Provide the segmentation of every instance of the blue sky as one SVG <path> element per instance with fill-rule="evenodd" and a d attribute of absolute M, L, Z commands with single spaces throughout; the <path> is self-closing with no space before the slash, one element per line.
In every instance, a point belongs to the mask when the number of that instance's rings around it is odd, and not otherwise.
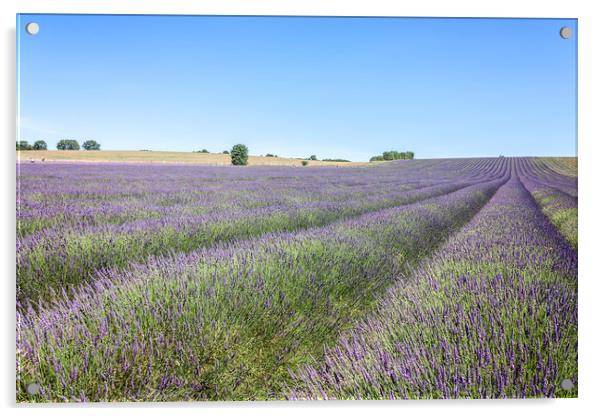
<path fill-rule="evenodd" d="M 282 156 L 332 158 L 364 160 L 385 150 L 414 150 L 417 158 L 513 155 L 576 155 L 576 20 L 542 19 L 321 18 L 269 17 L 38 15 L 17 16 L 20 138 L 31 142 L 44 138 L 53 149 L 60 138 L 98 140 L 106 150 L 136 150 L 140 149 L 190 151 L 205 148 L 217 153 L 240 142 L 248 145 L 251 154 L 275 153 Z M 40 24 L 38 35 L 27 35 L 25 25 L 32 20 Z M 571 26 L 574 36 L 566 41 L 559 36 L 561 26 Z"/>

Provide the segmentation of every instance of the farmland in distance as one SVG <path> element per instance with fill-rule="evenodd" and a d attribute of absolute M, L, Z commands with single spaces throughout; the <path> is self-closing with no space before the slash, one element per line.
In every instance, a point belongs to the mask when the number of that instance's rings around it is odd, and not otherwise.
<path fill-rule="evenodd" d="M 132 163 L 155 164 L 189 164 L 227 166 L 232 164 L 230 154 L 216 153 L 162 151 L 120 151 L 112 150 L 90 151 L 55 150 L 29 150 L 20 152 L 18 156 L 22 162 L 59 162 L 73 162 L 77 163 L 90 162 Z M 303 159 L 299 158 L 260 156 L 250 155 L 248 162 L 250 166 L 292 166 L 301 167 Z M 308 166 L 328 166 L 355 167 L 368 165 L 368 162 L 345 162 L 314 160 L 307 160 Z"/>

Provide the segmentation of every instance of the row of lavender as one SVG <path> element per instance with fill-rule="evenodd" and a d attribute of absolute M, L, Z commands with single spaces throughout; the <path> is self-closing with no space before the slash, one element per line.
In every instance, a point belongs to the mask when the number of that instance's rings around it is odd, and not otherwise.
<path fill-rule="evenodd" d="M 19 164 L 18 217 L 21 221 L 19 235 L 28 235 L 38 230 L 75 227 L 75 231 L 85 231 L 86 227 L 107 223 L 120 224 L 139 219 L 183 215 L 200 215 L 220 211 L 316 201 L 329 201 L 361 195 L 382 193 L 400 184 L 409 185 L 440 183 L 468 172 L 488 173 L 481 165 L 496 166 L 489 161 L 481 160 L 449 161 L 439 163 L 406 161 L 398 164 L 395 168 L 371 170 L 370 175 L 366 175 L 365 169 L 315 168 L 302 170 L 279 167 L 251 167 L 243 170 L 220 167 L 170 166 L 103 164 Z"/>
<path fill-rule="evenodd" d="M 515 173 L 468 225 L 416 271 L 409 282 L 401 281 L 391 288 L 373 314 L 342 335 L 337 345 L 328 349 L 320 362 L 303 367 L 295 373 L 296 381 L 288 398 L 350 399 L 407 398 L 480 398 L 577 396 L 577 254 L 539 210 L 538 206 Z M 563 380 L 571 380 L 576 386 L 571 391 L 560 388 Z M 519 160 L 515 166 L 524 173 Z"/>
<path fill-rule="evenodd" d="M 576 179 L 578 175 L 578 162 L 577 157 L 548 157 L 546 158 L 541 158 L 538 160 L 543 160 L 548 168 L 557 173 L 572 178 Z"/>
<path fill-rule="evenodd" d="M 449 194 L 427 198 L 420 202 L 384 209 L 299 232 L 269 233 L 253 239 L 235 239 L 230 243 L 170 256 L 152 257 L 121 270 L 113 268 L 101 272 L 89 283 L 81 283 L 70 296 L 56 296 L 51 304 L 18 312 L 17 368 L 18 366 L 18 400 L 176 400 L 199 399 L 258 399 L 281 398 L 289 388 L 292 371 L 320 356 L 325 345 L 333 344 L 341 331 L 351 328 L 357 320 L 366 314 L 398 276 L 425 256 L 474 215 L 508 177 L 507 161 L 500 160 L 482 164 L 487 172 L 493 163 L 496 179 L 483 181 L 482 175 L 471 170 Z M 30 382 L 39 382 L 43 389 L 37 397 L 27 396 L 25 389 Z M 366 175 L 377 174 L 371 170 L 365 170 Z M 478 183 L 466 186 L 471 179 Z"/>
<path fill-rule="evenodd" d="M 64 165 L 61 171 L 57 166 L 21 167 L 18 225 L 24 229 L 32 218 L 39 223 L 57 224 L 21 235 L 17 241 L 17 273 L 19 302 L 51 300 L 57 290 L 68 290 L 92 278 L 98 269 L 109 267 L 125 267 L 133 261 L 144 261 L 147 257 L 176 252 L 188 252 L 201 247 L 276 231 L 288 231 L 325 225 L 334 221 L 451 192 L 467 185 L 499 176 L 505 165 L 504 161 L 478 159 L 417 163 L 409 161 L 384 168 L 346 170 L 327 168 L 301 170 L 277 168 L 251 169 L 243 177 L 238 169 L 177 167 L 139 167 L 106 165 Z M 58 182 L 43 187 L 39 179 L 56 177 Z M 79 172 L 77 182 L 70 178 Z M 169 200 L 172 206 L 160 208 Z M 290 170 L 299 172 L 294 177 Z"/>
<path fill-rule="evenodd" d="M 555 188 L 573 197 L 577 198 L 577 180 L 576 163 L 574 169 L 570 169 L 569 163 L 577 158 L 564 158 L 561 160 L 553 158 L 520 158 L 525 173 L 532 178 Z M 562 165 L 566 166 L 564 170 L 575 172 L 572 174 L 561 173 Z"/>
<path fill-rule="evenodd" d="M 522 182 L 531 193 L 544 213 L 576 250 L 578 246 L 578 211 L 577 182 L 576 171 L 574 176 L 564 175 L 556 171 L 561 162 L 567 163 L 573 159 L 567 158 L 561 161 L 549 158 L 545 159 L 518 159 L 517 164 L 517 170 Z"/>

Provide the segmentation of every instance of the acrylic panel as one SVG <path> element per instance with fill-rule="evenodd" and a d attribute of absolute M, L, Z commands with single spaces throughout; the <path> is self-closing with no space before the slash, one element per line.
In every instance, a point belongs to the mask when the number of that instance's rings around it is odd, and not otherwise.
<path fill-rule="evenodd" d="M 578 396 L 577 339 L 577 19 L 89 15 L 21 14 L 17 16 L 17 202 L 16 397 L 18 402 L 208 401 L 261 400 L 535 398 Z"/>

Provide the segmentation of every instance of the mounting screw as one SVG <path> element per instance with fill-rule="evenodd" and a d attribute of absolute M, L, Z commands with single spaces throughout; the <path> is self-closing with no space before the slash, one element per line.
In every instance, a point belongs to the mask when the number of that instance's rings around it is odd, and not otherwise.
<path fill-rule="evenodd" d="M 574 385 L 574 383 L 569 379 L 564 379 L 561 383 L 561 388 L 566 391 L 570 391 L 573 389 Z"/>
<path fill-rule="evenodd" d="M 31 35 L 36 35 L 39 31 L 40 28 L 38 24 L 34 22 L 30 22 L 25 26 L 26 32 Z"/>
<path fill-rule="evenodd" d="M 572 29 L 569 27 L 565 27 L 567 26 L 560 28 L 560 36 L 564 39 L 569 39 L 572 35 Z"/>
<path fill-rule="evenodd" d="M 39 393 L 40 389 L 40 384 L 38 383 L 30 383 L 32 384 L 28 384 L 26 390 L 27 388 L 27 393 L 31 395 L 36 395 Z"/>

